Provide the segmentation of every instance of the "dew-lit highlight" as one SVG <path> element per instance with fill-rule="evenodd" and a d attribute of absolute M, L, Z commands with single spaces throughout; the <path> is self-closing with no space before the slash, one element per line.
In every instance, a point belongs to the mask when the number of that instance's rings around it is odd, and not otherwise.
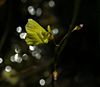
<path fill-rule="evenodd" d="M 56 28 L 52 29 L 52 31 L 53 35 L 57 35 L 59 32 L 58 28 Z"/>
<path fill-rule="evenodd" d="M 42 9 L 41 8 L 37 8 L 36 12 L 36 16 L 41 16 L 42 12 Z"/>
<path fill-rule="evenodd" d="M 40 53 L 36 53 L 35 55 L 36 59 L 41 59 L 41 54 Z"/>
<path fill-rule="evenodd" d="M 10 57 L 10 61 L 13 62 L 15 62 L 14 55 Z"/>
<path fill-rule="evenodd" d="M 25 38 L 27 34 L 28 33 L 22 32 L 24 33 L 20 33 L 20 37 L 21 39 L 25 39 Z"/>
<path fill-rule="evenodd" d="M 12 70 L 11 66 L 6 66 L 5 69 L 6 72 L 10 72 Z"/>
<path fill-rule="evenodd" d="M 21 33 L 22 31 L 22 27 L 20 26 L 19 25 L 16 29 L 17 33 Z"/>
<path fill-rule="evenodd" d="M 50 0 L 48 4 L 49 4 L 49 7 L 54 7 L 55 6 L 55 2 L 52 0 Z"/>
<path fill-rule="evenodd" d="M 83 26 L 83 24 L 80 24 L 81 29 Z"/>
<path fill-rule="evenodd" d="M 39 82 L 40 85 L 43 86 L 44 86 L 46 82 L 45 81 L 44 79 L 40 79 Z"/>
<path fill-rule="evenodd" d="M 34 51 L 36 48 L 36 46 L 29 46 L 29 50 L 32 51 Z"/>
<path fill-rule="evenodd" d="M 27 60 L 28 59 L 28 55 L 27 54 L 23 54 L 22 57 L 23 60 Z"/>
<path fill-rule="evenodd" d="M 15 47 L 15 53 L 20 53 L 20 49 L 17 44 Z"/>
<path fill-rule="evenodd" d="M 2 60 L 4 59 L 0 58 L 0 64 L 4 61 Z"/>
<path fill-rule="evenodd" d="M 20 63 L 22 62 L 22 58 L 18 55 L 20 54 L 15 54 L 14 59 L 15 62 Z"/>
<path fill-rule="evenodd" d="M 32 56 L 36 58 L 37 59 L 41 59 L 41 53 L 37 50 L 32 52 Z"/>
<path fill-rule="evenodd" d="M 29 6 L 28 9 L 29 14 L 31 15 L 35 15 L 35 8 L 33 6 Z"/>

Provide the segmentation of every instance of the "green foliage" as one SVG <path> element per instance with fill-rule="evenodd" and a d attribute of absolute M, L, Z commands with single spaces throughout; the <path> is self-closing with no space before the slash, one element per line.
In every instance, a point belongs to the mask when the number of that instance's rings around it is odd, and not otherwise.
<path fill-rule="evenodd" d="M 50 39 L 52 39 L 53 35 L 52 37 L 50 26 L 47 27 L 47 30 L 49 31 L 47 31 L 35 21 L 32 19 L 28 19 L 28 21 L 25 27 L 27 34 L 27 35 L 25 39 L 26 43 L 29 45 L 36 45 L 43 44 L 47 44 Z"/>

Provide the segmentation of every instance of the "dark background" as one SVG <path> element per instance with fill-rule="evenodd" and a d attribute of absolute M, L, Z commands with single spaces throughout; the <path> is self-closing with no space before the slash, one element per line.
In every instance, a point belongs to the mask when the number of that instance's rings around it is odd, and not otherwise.
<path fill-rule="evenodd" d="M 60 84 L 64 84 L 64 81 L 66 81 L 66 79 L 70 79 L 70 82 L 68 83 L 71 83 L 70 87 L 99 87 L 100 85 L 100 74 L 99 70 L 100 66 L 100 52 L 99 54 L 100 48 L 99 50 L 100 42 L 100 23 L 99 25 L 100 19 L 100 2 L 96 0 L 93 1 L 89 0 L 80 0 L 80 5 L 77 17 L 75 23 L 75 25 L 82 24 L 84 24 L 84 28 L 83 26 L 82 30 L 73 32 L 69 39 L 69 40 L 60 56 L 60 58 L 58 61 L 58 66 L 63 69 L 62 70 L 60 78 L 58 81 Z M 24 5 L 19 1 L 21 0 L 8 0 L 1 6 L 0 7 L 0 54 L 1 56 L 5 56 L 9 50 L 11 46 L 11 41 L 12 37 L 16 37 L 15 30 L 13 29 L 20 24 L 23 26 L 24 26 L 28 17 L 30 17 L 28 14 L 24 15 L 22 14 L 20 8 Z M 74 9 L 74 5 L 76 0 L 55 0 L 56 4 L 54 11 L 55 14 L 59 20 L 60 24 L 65 28 L 70 25 L 73 15 Z M 77 79 L 77 81 L 74 81 L 74 79 Z M 66 87 L 66 85 L 64 86 L 60 86 L 62 87 Z"/>

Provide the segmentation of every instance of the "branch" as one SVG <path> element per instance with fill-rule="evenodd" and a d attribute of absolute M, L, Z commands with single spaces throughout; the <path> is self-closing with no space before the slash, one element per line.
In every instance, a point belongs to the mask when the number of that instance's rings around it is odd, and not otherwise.
<path fill-rule="evenodd" d="M 60 42 L 55 48 L 55 55 L 54 64 L 54 68 L 55 70 L 57 66 L 57 62 L 59 57 L 61 53 L 65 47 L 72 32 L 74 28 L 76 19 L 77 17 L 80 5 L 80 0 L 75 0 L 74 8 L 73 17 L 70 25 L 69 28 L 68 32 L 67 32 Z"/>

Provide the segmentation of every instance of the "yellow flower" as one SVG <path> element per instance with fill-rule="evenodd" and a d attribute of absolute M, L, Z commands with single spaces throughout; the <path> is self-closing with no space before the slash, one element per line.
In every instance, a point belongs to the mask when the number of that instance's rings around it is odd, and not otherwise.
<path fill-rule="evenodd" d="M 51 33 L 51 29 L 49 25 L 48 24 L 47 30 L 49 31 L 47 31 L 34 20 L 32 19 L 28 19 L 28 21 L 25 27 L 27 34 L 25 40 L 28 45 L 36 45 L 48 43 L 49 40 L 52 39 L 53 39 L 53 35 Z"/>

